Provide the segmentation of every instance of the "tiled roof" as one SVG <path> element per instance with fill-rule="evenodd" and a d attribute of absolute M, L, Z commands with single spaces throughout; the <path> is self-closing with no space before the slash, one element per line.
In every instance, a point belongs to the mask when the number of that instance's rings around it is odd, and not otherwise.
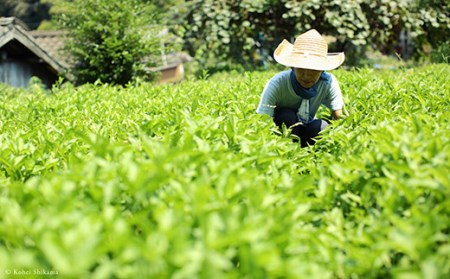
<path fill-rule="evenodd" d="M 30 35 L 28 29 L 25 24 L 19 20 L 15 18 L 9 17 L 5 18 L 0 16 L 0 47 L 10 44 L 16 44 L 21 45 L 30 51 L 34 55 L 40 59 L 44 61 L 55 71 L 59 73 L 63 71 L 64 67 L 60 61 L 54 57 L 34 39 L 34 37 Z"/>
<path fill-rule="evenodd" d="M 62 31 L 30 31 L 29 34 L 34 37 L 35 41 L 52 56 L 56 59 L 67 68 L 69 64 L 67 57 L 62 51 L 64 44 L 65 36 L 66 32 Z"/>
<path fill-rule="evenodd" d="M 70 64 L 69 55 L 62 52 L 65 42 L 67 32 L 63 31 L 29 31 L 27 26 L 22 22 L 15 18 L 4 18 L 0 17 L 0 47 L 12 39 L 17 39 L 23 43 L 35 53 L 39 57 L 43 59 L 53 66 L 58 72 L 69 68 Z M 187 53 L 181 52 L 176 53 L 171 53 L 161 56 L 161 63 L 159 67 L 152 68 L 149 70 L 160 71 L 175 67 L 184 62 L 188 62 L 194 60 Z"/>
<path fill-rule="evenodd" d="M 30 31 L 29 34 L 35 38 L 35 41 L 53 57 L 59 61 L 65 68 L 69 67 L 70 63 L 67 55 L 62 52 L 64 46 L 65 38 L 66 31 Z M 161 59 L 162 65 L 153 69 L 159 70 L 167 68 L 171 68 L 175 66 L 184 62 L 189 62 L 194 59 L 186 53 L 182 52 L 176 53 L 171 53 L 164 55 Z"/>
<path fill-rule="evenodd" d="M 159 71 L 171 68 L 175 68 L 177 65 L 182 64 L 186 62 L 190 62 L 194 59 L 188 54 L 184 52 L 178 52 L 176 53 L 171 53 L 167 54 L 161 58 L 163 63 L 161 65 L 154 67 L 150 68 L 151 71 Z"/>

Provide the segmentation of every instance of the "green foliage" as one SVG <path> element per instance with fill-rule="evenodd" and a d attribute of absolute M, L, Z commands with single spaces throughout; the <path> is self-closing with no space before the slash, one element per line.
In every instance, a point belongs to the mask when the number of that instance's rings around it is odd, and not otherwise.
<path fill-rule="evenodd" d="M 38 30 L 58 30 L 62 28 L 61 24 L 57 22 L 59 17 L 60 18 L 62 14 L 69 13 L 70 13 L 72 0 L 41 0 L 42 3 L 47 5 L 48 7 L 49 5 L 49 17 L 41 22 L 38 28 Z"/>
<path fill-rule="evenodd" d="M 289 28 L 283 29 L 284 25 L 274 26 L 274 21 L 283 21 L 281 11 L 276 12 L 278 18 L 274 18 L 273 11 L 278 9 L 280 5 L 272 5 L 264 1 L 226 1 L 196 0 L 194 1 L 187 1 L 185 5 L 174 8 L 172 14 L 175 15 L 174 20 L 177 24 L 183 26 L 176 29 L 184 39 L 184 48 L 199 61 L 200 67 L 199 71 L 206 68 L 211 72 L 226 70 L 255 68 L 262 65 L 262 59 L 264 59 L 256 46 L 261 43 L 273 43 L 273 35 L 280 39 L 285 35 L 291 34 Z M 258 41 L 258 32 L 262 32 L 265 37 L 262 41 Z"/>
<path fill-rule="evenodd" d="M 431 54 L 431 61 L 435 63 L 450 63 L 450 40 L 447 41 L 438 47 L 434 49 L 433 50 Z"/>
<path fill-rule="evenodd" d="M 146 5 L 146 0 L 107 1 L 109 0 L 74 0 L 66 13 L 62 14 L 61 18 L 64 28 L 69 30 L 67 50 L 73 60 L 74 64 L 71 70 L 78 83 L 94 82 L 98 80 L 105 83 L 124 85 L 136 78 L 141 78 L 145 80 L 150 80 L 154 77 L 147 71 L 148 67 L 154 65 L 156 59 L 160 53 L 160 45 L 157 36 L 159 29 L 154 19 L 150 5 Z"/>
<path fill-rule="evenodd" d="M 422 45 L 427 43 L 436 48 L 446 41 L 449 36 L 450 24 L 449 4 L 446 0 L 430 1 L 406 0 L 400 1 L 378 0 L 359 0 L 355 1 L 335 0 L 309 0 L 305 1 L 291 0 L 227 1 L 195 0 L 173 8 L 173 22 L 185 28 L 176 28 L 185 40 L 185 46 L 200 62 L 201 66 L 212 70 L 223 69 L 237 64 L 244 68 L 259 66 L 264 56 L 256 46 L 261 43 L 258 39 L 258 33 L 263 32 L 263 45 L 270 55 L 282 39 L 292 40 L 301 33 L 313 28 L 317 29 L 320 33 L 333 36 L 338 40 L 330 46 L 330 51 L 345 51 L 347 55 L 347 65 L 357 65 L 360 59 L 364 57 L 368 47 L 386 54 L 394 54 L 399 51 L 398 46 L 401 30 L 408 31 L 415 45 L 414 51 L 418 56 L 422 51 Z"/>
<path fill-rule="evenodd" d="M 203 80 L 185 82 L 170 86 L 154 86 L 146 83 L 127 87 L 89 84 L 76 88 L 67 83 L 47 93 L 36 86 L 36 92 L 2 87 L 0 91 L 0 227 L 0 271 L 2 277 L 13 278 L 5 272 L 42 270 L 55 271 L 62 278 L 446 278 L 450 276 L 450 182 L 449 65 L 434 65 L 429 67 L 385 72 L 366 69 L 334 72 L 340 81 L 349 115 L 331 125 L 313 147 L 301 148 L 287 136 L 281 136 L 269 117 L 255 113 L 260 94 L 271 73 L 250 73 L 243 75 L 204 76 Z"/>
<path fill-rule="evenodd" d="M 448 39 L 450 32 L 450 2 L 443 0 L 415 0 L 415 12 L 419 15 L 414 19 L 418 20 L 414 23 L 422 28 L 414 28 L 415 34 L 422 43 L 428 42 L 434 47 L 449 40 Z"/>

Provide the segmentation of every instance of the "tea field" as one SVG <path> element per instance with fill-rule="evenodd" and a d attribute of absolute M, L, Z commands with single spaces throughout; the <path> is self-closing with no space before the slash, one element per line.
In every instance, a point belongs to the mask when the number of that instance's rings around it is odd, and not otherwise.
<path fill-rule="evenodd" d="M 335 71 L 346 101 L 346 117 L 332 123 L 314 146 L 302 148 L 291 139 L 287 131 L 280 133 L 269 117 L 255 113 L 263 86 L 274 73 L 224 74 L 198 80 L 190 80 L 174 85 L 135 84 L 124 88 L 99 84 L 76 87 L 64 85 L 46 91 L 35 85 L 25 89 L 13 89 L 0 84 L 0 278 L 406 278 L 450 278 L 450 65 L 442 64 L 406 69 L 377 71 L 369 69 Z"/>

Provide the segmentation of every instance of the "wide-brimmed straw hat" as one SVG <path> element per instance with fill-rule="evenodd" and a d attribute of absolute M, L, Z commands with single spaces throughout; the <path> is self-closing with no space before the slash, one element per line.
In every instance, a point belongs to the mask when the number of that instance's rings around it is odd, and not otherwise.
<path fill-rule="evenodd" d="M 274 57 L 277 62 L 283 65 L 290 67 L 317 70 L 331 70 L 340 66 L 345 61 L 345 56 L 343 52 L 339 53 L 328 53 L 328 45 L 325 40 L 316 30 L 312 29 L 298 36 L 293 45 L 286 40 L 283 40 L 274 52 Z"/>

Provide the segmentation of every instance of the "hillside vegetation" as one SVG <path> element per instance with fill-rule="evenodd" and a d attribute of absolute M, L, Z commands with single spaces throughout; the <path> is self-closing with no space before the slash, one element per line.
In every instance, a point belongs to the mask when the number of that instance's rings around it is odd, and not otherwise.
<path fill-rule="evenodd" d="M 37 86 L 22 90 L 1 87 L 0 97 L 0 277 L 17 278 L 21 272 L 23 278 L 43 277 L 36 272 L 54 272 L 61 278 L 409 278 L 448 278 L 450 274 L 450 110 L 450 65 L 435 65 L 420 68 L 386 71 L 362 70 L 333 72 L 339 79 L 346 103 L 347 116 L 331 125 L 313 147 L 303 148 L 293 142 L 286 131 L 280 135 L 270 118 L 255 113 L 262 89 L 273 73 L 230 74 L 164 86 L 141 84 L 119 87 L 98 84 L 75 87 L 66 84 L 47 93 Z"/>

